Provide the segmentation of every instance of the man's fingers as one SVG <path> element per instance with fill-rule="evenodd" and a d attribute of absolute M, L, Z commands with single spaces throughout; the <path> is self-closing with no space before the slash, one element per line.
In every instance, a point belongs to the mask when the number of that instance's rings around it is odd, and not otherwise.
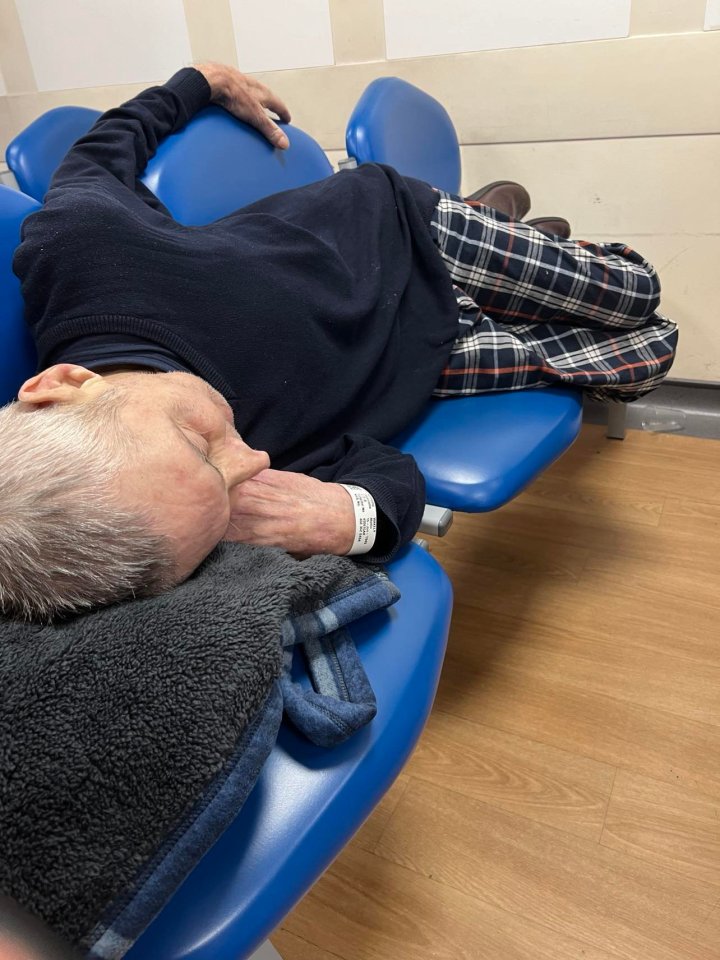
<path fill-rule="evenodd" d="M 249 119 L 250 123 L 259 130 L 274 147 L 281 149 L 287 149 L 289 146 L 289 141 L 287 136 L 269 116 L 260 107 Z"/>
<path fill-rule="evenodd" d="M 236 69 L 225 65 L 213 63 L 202 63 L 195 66 L 205 77 L 210 86 L 212 102 L 218 103 L 238 118 L 254 126 L 277 148 L 286 149 L 289 145 L 288 137 L 265 112 L 264 107 L 274 112 L 282 122 L 290 122 L 290 112 L 280 97 L 259 81 L 254 78 L 246 76 Z"/>
<path fill-rule="evenodd" d="M 266 93 L 262 100 L 263 105 L 268 109 L 274 112 L 282 122 L 290 122 L 291 116 L 289 109 L 281 99 L 270 90 L 266 88 Z"/>
<path fill-rule="evenodd" d="M 287 106 L 284 102 L 275 92 L 259 81 L 249 77 L 249 90 L 251 91 L 253 98 L 263 106 L 276 114 L 282 122 L 290 122 L 291 118 L 290 112 Z"/>

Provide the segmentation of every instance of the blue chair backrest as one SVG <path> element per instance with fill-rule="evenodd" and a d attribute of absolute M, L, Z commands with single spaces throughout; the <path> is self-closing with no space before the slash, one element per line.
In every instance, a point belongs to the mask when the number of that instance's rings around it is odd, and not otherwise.
<path fill-rule="evenodd" d="M 305 185 L 332 175 L 333 169 L 320 145 L 300 129 L 288 124 L 282 125 L 291 143 L 286 151 L 274 149 L 259 132 L 217 107 L 209 107 L 197 114 L 182 131 L 163 140 L 141 179 L 168 208 L 176 220 L 188 225 L 201 225 L 217 219 L 270 194 Z"/>
<path fill-rule="evenodd" d="M 448 113 L 438 101 L 412 84 L 395 77 L 384 77 L 371 82 L 356 105 L 346 128 L 346 147 L 348 155 L 359 162 L 373 162 L 386 163 L 405 175 L 415 177 L 454 194 L 460 192 L 461 170 L 460 151 L 456 132 Z"/>
<path fill-rule="evenodd" d="M 48 189 L 52 176 L 72 144 L 86 133 L 101 114 L 97 110 L 74 106 L 64 106 L 49 110 L 34 121 L 11 141 L 6 150 L 6 163 L 15 176 L 21 191 L 41 202 Z"/>
<path fill-rule="evenodd" d="M 18 387 L 26 379 L 35 373 L 37 360 L 36 353 L 32 339 L 24 321 L 24 308 L 18 280 L 12 271 L 12 258 L 20 239 L 20 230 L 22 222 L 27 215 L 39 208 L 39 203 L 17 191 L 0 185 L 0 406 L 16 398 Z"/>

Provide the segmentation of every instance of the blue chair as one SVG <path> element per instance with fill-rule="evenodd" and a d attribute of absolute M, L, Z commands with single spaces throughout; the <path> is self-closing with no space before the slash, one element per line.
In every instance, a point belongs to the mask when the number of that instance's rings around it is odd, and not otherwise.
<path fill-rule="evenodd" d="M 62 106 L 48 111 L 36 119 L 10 142 L 6 150 L 6 163 L 14 175 L 21 191 L 37 200 L 42 201 L 54 172 L 73 143 L 87 132 L 100 115 L 100 111 L 76 106 Z"/>
<path fill-rule="evenodd" d="M 428 482 L 428 503 L 465 512 L 493 511 L 517 495 L 573 443 L 581 427 L 582 401 L 580 392 L 565 387 L 435 401 L 421 419 L 393 442 L 415 457 Z M 394 77 L 382 77 L 370 83 L 358 101 L 346 126 L 346 145 L 348 156 L 358 162 L 384 162 L 396 168 L 400 173 L 422 179 L 455 194 L 459 193 L 461 173 L 459 143 L 449 115 L 438 101 L 410 83 Z"/>
<path fill-rule="evenodd" d="M 358 163 L 369 162 L 388 163 L 402 174 L 423 180 L 450 193 L 459 194 L 461 181 L 461 159 L 458 139 L 452 120 L 442 104 L 412 84 L 395 77 L 382 77 L 370 83 L 355 106 L 346 129 L 346 147 L 348 155 Z"/>
<path fill-rule="evenodd" d="M 25 217 L 40 208 L 40 204 L 24 194 L 0 185 L 0 406 L 15 399 L 20 384 L 35 373 L 37 357 L 33 341 L 23 318 L 24 308 L 18 278 L 11 272 L 12 257 L 20 239 L 20 226 Z"/>
<path fill-rule="evenodd" d="M 291 145 L 286 151 L 275 150 L 259 132 L 234 118 L 223 109 L 211 106 L 198 113 L 181 132 L 164 139 L 147 167 L 141 181 L 168 207 L 175 219 L 187 225 L 202 225 L 217 219 L 268 195 L 308 184 L 332 175 L 333 169 L 320 145 L 300 129 L 290 124 L 282 124 Z"/>
<path fill-rule="evenodd" d="M 127 960 L 241 960 L 249 956 L 309 888 L 356 831 L 396 777 L 420 735 L 432 705 L 447 642 L 452 599 L 448 578 L 436 561 L 414 543 L 389 565 L 389 573 L 403 595 L 392 609 L 367 616 L 353 626 L 352 633 L 378 700 L 378 715 L 370 725 L 334 751 L 314 747 L 289 727 L 285 727 L 252 793 L 236 820 L 194 869 L 166 907 L 129 952 Z M 24 331 L 18 281 L 11 271 L 12 254 L 19 240 L 22 219 L 40 206 L 36 201 L 0 185 L 0 353 L 3 363 L 0 384 L 4 399 L 11 399 L 23 379 L 34 371 L 34 355 Z M 267 943 L 256 956 L 268 958 L 279 956 Z"/>

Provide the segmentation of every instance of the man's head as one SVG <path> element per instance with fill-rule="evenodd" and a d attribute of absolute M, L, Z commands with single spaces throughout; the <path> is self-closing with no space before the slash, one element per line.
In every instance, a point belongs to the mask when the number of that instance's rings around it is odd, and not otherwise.
<path fill-rule="evenodd" d="M 7 612 L 45 618 L 137 595 L 154 594 L 188 577 L 223 536 L 228 528 L 230 490 L 269 466 L 268 454 L 250 449 L 234 430 L 231 410 L 225 400 L 200 378 L 185 373 L 153 374 L 130 371 L 102 376 L 77 365 L 59 364 L 29 379 L 20 390 L 18 402 L 0 411 L 0 601 Z"/>

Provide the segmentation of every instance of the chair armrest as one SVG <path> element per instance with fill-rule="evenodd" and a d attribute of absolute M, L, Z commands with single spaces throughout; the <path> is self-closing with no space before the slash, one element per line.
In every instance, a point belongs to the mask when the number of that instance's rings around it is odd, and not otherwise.
<path fill-rule="evenodd" d="M 453 522 L 453 513 L 448 508 L 426 504 L 422 519 L 419 528 L 419 532 L 433 536 L 442 537 L 446 535 Z"/>

